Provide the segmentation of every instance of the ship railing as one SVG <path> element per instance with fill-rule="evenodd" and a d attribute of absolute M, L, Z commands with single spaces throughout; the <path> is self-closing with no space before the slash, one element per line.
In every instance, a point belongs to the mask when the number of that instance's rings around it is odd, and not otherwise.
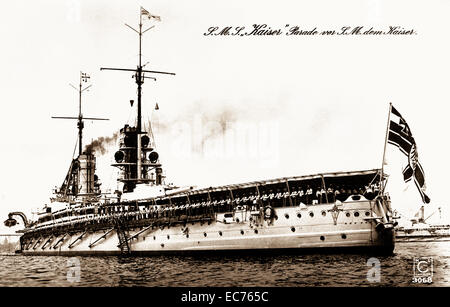
<path fill-rule="evenodd" d="M 195 215 L 183 214 L 171 216 L 161 216 L 149 213 L 132 212 L 128 213 L 121 213 L 95 217 L 97 218 L 85 218 L 74 221 L 50 225 L 34 231 L 36 234 L 40 234 L 44 231 L 46 232 L 50 230 L 51 233 L 56 235 L 65 233 L 69 231 L 72 232 L 76 232 L 83 231 L 87 229 L 94 231 L 104 229 L 109 229 L 112 221 L 116 219 L 121 219 L 127 228 L 134 227 L 145 227 L 151 225 L 163 226 L 167 225 L 168 226 L 176 224 L 196 223 L 197 222 L 209 222 L 215 220 L 215 214 L 212 212 Z"/>
<path fill-rule="evenodd" d="M 189 211 L 190 206 L 176 206 L 175 208 L 160 208 L 157 210 L 146 209 L 148 210 L 140 210 L 125 212 L 107 213 L 109 214 L 97 215 L 91 214 L 81 217 L 71 218 L 70 221 L 60 223 L 56 223 L 53 221 L 49 221 L 49 224 L 45 224 L 43 229 L 64 227 L 69 226 L 73 228 L 84 228 L 88 224 L 94 223 L 102 225 L 104 220 L 109 220 L 112 218 L 124 218 L 130 221 L 131 219 L 142 220 L 155 220 L 159 223 L 165 224 L 165 219 L 169 219 L 168 224 L 181 222 L 200 221 L 205 220 L 204 216 L 212 214 L 210 212 L 206 212 L 192 216 Z M 183 212 L 177 211 L 177 208 L 182 208 L 187 207 L 187 211 Z M 254 206 L 245 205 L 242 207 L 247 209 Z M 209 206 L 214 213 L 217 208 Z M 243 205 L 237 205 L 235 209 L 239 209 Z M 213 204 L 214 202 L 209 203 Z"/>

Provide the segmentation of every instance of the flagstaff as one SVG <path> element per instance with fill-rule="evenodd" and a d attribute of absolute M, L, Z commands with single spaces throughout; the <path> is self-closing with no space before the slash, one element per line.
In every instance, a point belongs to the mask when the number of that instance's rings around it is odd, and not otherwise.
<path fill-rule="evenodd" d="M 425 192 L 425 181 L 423 169 L 418 159 L 417 145 L 408 124 L 397 109 L 390 103 L 390 109 L 388 119 L 388 124 L 384 149 L 383 158 L 382 172 L 384 171 L 385 155 L 387 143 L 394 145 L 407 157 L 408 161 L 407 165 L 403 168 L 403 178 L 406 183 L 413 180 L 419 192 L 424 203 L 429 203 L 430 199 Z M 395 116 L 391 121 L 391 114 Z"/>
<path fill-rule="evenodd" d="M 382 163 L 380 181 L 381 187 L 381 191 L 384 192 L 385 188 L 384 179 L 383 181 L 384 173 L 385 157 L 387 144 L 388 140 L 389 131 L 390 121 L 390 117 L 392 108 L 392 104 L 390 101 L 389 106 L 389 108 L 387 124 L 385 138 L 384 146 Z"/>

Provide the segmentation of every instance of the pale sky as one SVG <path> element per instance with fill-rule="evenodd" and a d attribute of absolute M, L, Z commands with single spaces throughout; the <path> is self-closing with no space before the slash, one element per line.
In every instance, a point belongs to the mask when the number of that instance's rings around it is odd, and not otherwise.
<path fill-rule="evenodd" d="M 85 144 L 100 136 L 110 136 L 133 118 L 134 111 L 128 101 L 136 98 L 136 86 L 129 72 L 100 71 L 100 67 L 136 68 L 138 49 L 137 35 L 123 24 L 137 26 L 140 6 L 161 17 L 161 22 L 146 22 L 143 27 L 155 25 L 143 38 L 143 63 L 149 62 L 147 69 L 175 72 L 176 76 L 157 76 L 157 81 L 146 80 L 143 93 L 144 117 L 158 121 L 156 141 L 168 182 L 180 185 L 212 186 L 261 179 L 325 172 L 381 168 L 389 102 L 393 103 L 409 124 L 418 146 L 419 159 L 425 171 L 427 191 L 432 201 L 429 212 L 440 206 L 448 223 L 447 176 L 450 171 L 447 159 L 450 148 L 448 137 L 450 46 L 448 13 L 450 1 L 330 1 L 219 1 L 203 0 L 181 1 L 112 1 L 42 0 L 36 1 L 2 1 L 0 5 L 1 58 L 0 97 L 2 104 L 0 127 L 2 141 L 0 191 L 0 232 L 6 232 L 3 223 L 9 211 L 23 211 L 30 217 L 33 210 L 49 202 L 52 188 L 61 184 L 69 167 L 77 138 L 76 121 L 53 120 L 50 116 L 76 116 L 78 111 L 78 95 L 69 83 L 77 85 L 80 71 L 90 74 L 92 87 L 83 97 L 84 116 L 110 118 L 108 122 L 85 122 Z M 418 34 L 406 36 L 287 36 L 207 37 L 202 34 L 211 26 L 245 26 L 248 30 L 256 23 L 264 23 L 275 29 L 294 24 L 305 30 L 338 30 L 345 26 L 387 29 L 392 25 L 414 30 Z M 392 197 L 392 206 L 412 215 L 421 205 L 416 187 L 403 184 L 401 171 L 407 162 L 397 149 L 388 144 L 386 171 L 391 175 L 387 189 Z M 108 166 L 116 149 L 112 144 L 109 152 L 98 158 L 98 173 L 105 189 L 115 187 L 114 168 Z M 156 112 L 152 111 L 156 101 L 161 109 Z"/>

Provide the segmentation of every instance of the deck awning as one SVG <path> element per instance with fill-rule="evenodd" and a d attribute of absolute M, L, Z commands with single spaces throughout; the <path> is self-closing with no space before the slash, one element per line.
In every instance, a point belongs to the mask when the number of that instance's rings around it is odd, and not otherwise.
<path fill-rule="evenodd" d="M 267 196 L 267 189 L 272 194 L 279 190 L 284 189 L 289 185 L 292 194 L 296 187 L 304 189 L 309 187 L 314 188 L 325 185 L 325 187 L 361 187 L 366 186 L 372 183 L 377 183 L 380 181 L 381 169 L 372 169 L 370 170 L 343 172 L 322 173 L 310 175 L 286 177 L 260 181 L 254 181 L 245 183 L 206 188 L 193 190 L 186 193 L 170 195 L 170 199 L 174 201 L 181 198 L 186 198 L 186 195 L 197 196 L 204 194 L 206 199 L 208 194 L 220 192 L 230 193 L 228 192 L 238 193 L 242 190 L 251 189 L 251 190 L 266 189 L 266 192 L 260 194 L 263 199 Z M 146 200 L 148 201 L 167 200 L 169 196 L 162 196 Z M 219 204 L 224 204 L 226 201 L 220 199 Z M 238 195 L 235 199 L 239 199 Z M 386 179 L 386 174 L 383 179 Z M 184 208 L 181 205 L 180 209 Z"/>

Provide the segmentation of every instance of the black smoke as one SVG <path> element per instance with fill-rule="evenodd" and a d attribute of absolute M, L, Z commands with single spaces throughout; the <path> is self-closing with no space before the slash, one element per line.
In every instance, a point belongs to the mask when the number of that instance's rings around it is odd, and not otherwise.
<path fill-rule="evenodd" d="M 106 153 L 107 147 L 116 141 L 119 134 L 120 133 L 116 132 L 110 137 L 100 137 L 94 140 L 89 144 L 85 146 L 85 150 L 84 151 L 88 154 L 90 154 L 97 153 L 102 155 Z"/>

